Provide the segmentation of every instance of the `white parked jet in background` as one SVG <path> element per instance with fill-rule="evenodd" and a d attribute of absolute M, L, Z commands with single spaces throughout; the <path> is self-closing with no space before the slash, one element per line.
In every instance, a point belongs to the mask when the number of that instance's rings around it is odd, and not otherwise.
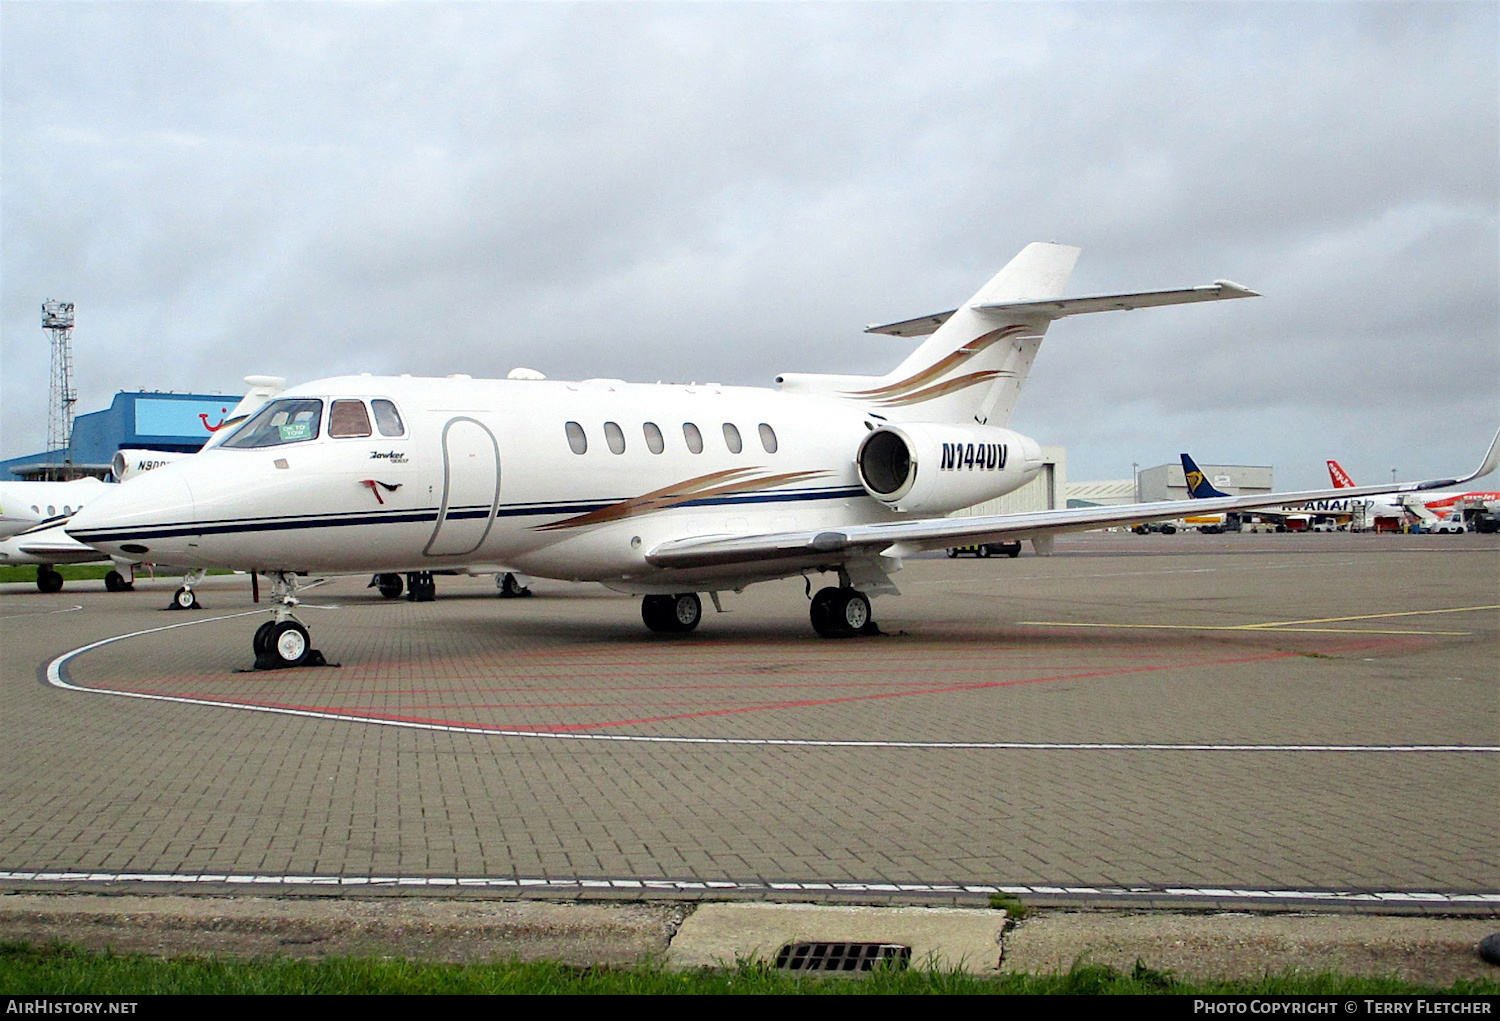
<path fill-rule="evenodd" d="M 37 565 L 37 589 L 48 594 L 60 591 L 65 581 L 55 566 L 114 560 L 118 568 L 107 573 L 103 581 L 110 592 L 133 590 L 135 564 L 142 562 L 140 557 L 109 556 L 70 537 L 64 529 L 73 514 L 94 494 L 107 491 L 106 483 L 91 477 L 63 483 L 14 482 L 0 484 L 0 565 Z M 205 448 L 226 437 L 233 426 L 241 422 L 287 385 L 281 377 L 253 376 L 244 378 L 249 390 L 206 444 Z M 110 472 L 114 482 L 119 483 L 192 454 L 187 452 L 127 448 L 114 452 Z M 172 607 L 197 608 L 192 586 L 203 576 L 202 570 L 191 572 L 173 597 Z"/>
<path fill-rule="evenodd" d="M 1025 538 L 1047 553 L 1057 532 L 1318 499 L 1332 490 L 947 519 L 942 515 L 1020 488 L 1042 469 L 1039 443 L 1005 428 L 1050 321 L 1075 314 L 1252 296 L 1254 292 L 1226 281 L 1183 290 L 1062 299 L 1079 249 L 1038 242 L 1027 247 L 959 309 L 870 330 L 930 337 L 886 376 L 782 375 L 779 390 L 699 384 L 630 384 L 608 378 L 573 382 L 353 376 L 288 388 L 212 449 L 130 481 L 72 518 L 68 533 L 111 554 L 192 566 L 228 565 L 271 575 L 280 604 L 254 637 L 257 667 L 295 666 L 311 656 L 308 632 L 295 616 L 299 576 L 324 573 L 417 572 L 483 562 L 504 564 L 538 577 L 595 582 L 642 597 L 642 618 L 653 631 L 689 631 L 700 622 L 702 592 L 714 598 L 759 581 L 828 571 L 839 579 L 811 598 L 812 627 L 826 637 L 872 630 L 869 596 L 897 592 L 891 579 L 907 555 L 957 545 Z M 1454 481 L 1346 489 L 1344 496 L 1451 485 Z M 1499 435 L 1478 475 L 1494 468 Z"/>

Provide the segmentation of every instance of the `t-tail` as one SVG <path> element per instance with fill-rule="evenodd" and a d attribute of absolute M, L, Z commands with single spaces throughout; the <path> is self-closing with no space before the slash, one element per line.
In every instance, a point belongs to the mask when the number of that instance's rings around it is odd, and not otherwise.
<path fill-rule="evenodd" d="M 1081 249 L 1064 245 L 1038 242 L 1028 245 L 962 306 L 942 316 L 932 334 L 892 371 L 869 386 L 846 390 L 842 396 L 862 400 L 891 420 L 1008 425 L 1022 387 L 1053 316 L 1046 310 L 1026 306 L 1061 299 Z"/>
<path fill-rule="evenodd" d="M 815 393 L 859 404 L 887 422 L 1008 426 L 1024 383 L 1051 321 L 1077 314 L 1253 296 L 1255 292 L 1227 281 L 1185 289 L 1073 298 L 1062 297 L 1081 249 L 1056 243 L 1030 243 L 959 308 L 868 328 L 867 333 L 927 338 L 892 371 L 883 376 L 783 374 L 776 378 L 784 390 Z"/>
<path fill-rule="evenodd" d="M 1212 485 L 1190 456 L 1183 452 L 1180 456 L 1190 498 L 1198 499 L 1225 497 L 1232 495 L 1219 490 Z"/>

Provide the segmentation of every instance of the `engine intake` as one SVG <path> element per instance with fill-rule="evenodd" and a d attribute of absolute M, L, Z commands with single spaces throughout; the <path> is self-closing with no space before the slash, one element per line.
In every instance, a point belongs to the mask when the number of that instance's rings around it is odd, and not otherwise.
<path fill-rule="evenodd" d="M 855 459 L 861 483 L 871 496 L 897 511 L 910 512 L 944 513 L 977 504 L 1015 490 L 1030 480 L 1041 468 L 1040 448 L 1034 440 L 1008 430 L 983 426 L 957 426 L 934 424 L 908 424 L 876 428 L 863 439 Z"/>

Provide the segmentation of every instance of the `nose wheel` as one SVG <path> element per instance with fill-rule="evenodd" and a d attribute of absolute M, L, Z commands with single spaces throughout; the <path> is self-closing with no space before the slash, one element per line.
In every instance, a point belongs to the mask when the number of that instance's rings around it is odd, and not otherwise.
<path fill-rule="evenodd" d="M 197 600 L 193 589 L 203 578 L 206 574 L 206 570 L 191 570 L 184 577 L 182 586 L 174 592 L 172 599 L 167 608 L 169 610 L 202 609 L 201 605 Z"/>
<path fill-rule="evenodd" d="M 859 634 L 875 634 L 879 633 L 872 616 L 868 597 L 852 587 L 826 587 L 813 596 L 810 608 L 811 624 L 818 635 L 825 638 L 849 637 Z"/>
<path fill-rule="evenodd" d="M 309 629 L 293 616 L 293 608 L 297 605 L 295 577 L 277 573 L 272 586 L 281 604 L 273 611 L 275 618 L 262 624 L 254 634 L 252 644 L 255 655 L 254 670 L 275 670 L 306 666 L 327 666 L 327 662 L 320 651 L 312 647 Z"/>

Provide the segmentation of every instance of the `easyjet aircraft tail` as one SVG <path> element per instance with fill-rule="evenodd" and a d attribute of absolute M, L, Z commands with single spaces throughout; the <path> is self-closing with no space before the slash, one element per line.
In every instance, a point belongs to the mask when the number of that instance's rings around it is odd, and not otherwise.
<path fill-rule="evenodd" d="M 1335 488 L 1353 488 L 1355 484 L 1349 475 L 1336 460 L 1328 460 L 1327 464 L 1332 483 Z"/>

